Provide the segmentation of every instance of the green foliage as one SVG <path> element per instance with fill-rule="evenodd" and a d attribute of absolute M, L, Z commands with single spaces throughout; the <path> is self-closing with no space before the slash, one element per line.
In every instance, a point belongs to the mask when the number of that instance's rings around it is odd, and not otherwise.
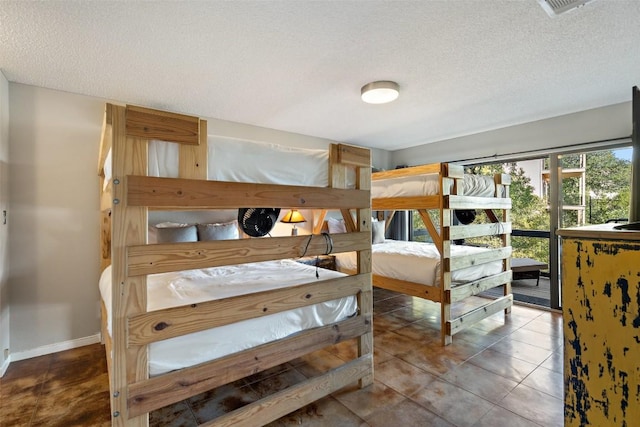
<path fill-rule="evenodd" d="M 627 217 L 631 195 L 630 190 L 631 161 L 617 158 L 611 150 L 586 153 L 586 162 L 579 154 L 561 156 L 561 164 L 564 170 L 585 168 L 584 193 L 586 197 L 581 195 L 580 176 L 562 179 L 563 205 L 585 206 L 584 214 L 587 223 L 596 224 L 603 223 L 610 219 Z M 510 196 L 512 200 L 511 220 L 513 229 L 550 231 L 550 220 L 547 201 L 535 194 L 530 178 L 525 175 L 525 170 L 512 161 L 507 163 L 474 165 L 466 168 L 466 173 L 493 175 L 497 173 L 508 173 L 511 177 Z M 544 238 L 512 237 L 513 256 L 534 258 L 549 263 L 548 247 L 549 241 Z M 431 241 L 419 215 L 415 212 L 412 216 L 414 230 L 418 234 L 413 240 Z M 577 210 L 564 210 L 562 221 L 563 226 L 572 226 L 580 224 Z M 467 243 L 495 246 L 499 243 L 492 237 L 471 240 Z M 475 222 L 487 221 L 484 213 L 479 213 Z M 430 212 L 435 225 L 439 223 L 436 211 Z M 548 159 L 544 162 L 548 169 Z"/>
<path fill-rule="evenodd" d="M 507 173 L 511 176 L 510 195 L 512 201 L 511 220 L 513 229 L 532 230 L 549 230 L 550 225 L 546 202 L 535 194 L 530 178 L 525 175 L 524 169 L 513 163 L 484 165 L 476 166 L 470 170 L 476 173 L 484 174 Z M 512 237 L 513 255 L 519 257 L 528 257 L 548 262 L 548 239 L 520 237 Z"/>
<path fill-rule="evenodd" d="M 593 224 L 605 223 L 608 219 L 623 218 L 628 218 L 631 193 L 630 183 L 631 171 L 631 161 L 617 158 L 610 149 L 586 154 L 586 168 L 587 222 Z"/>

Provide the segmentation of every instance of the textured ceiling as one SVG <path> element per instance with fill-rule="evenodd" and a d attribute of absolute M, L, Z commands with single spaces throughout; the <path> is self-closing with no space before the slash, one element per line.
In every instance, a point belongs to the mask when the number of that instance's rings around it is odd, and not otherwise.
<path fill-rule="evenodd" d="M 535 0 L 433 1 L 77 1 L 38 2 L 0 0 L 0 68 L 9 81 L 289 131 L 390 150 L 398 149 L 631 100 L 631 87 L 640 84 L 640 0 L 595 0 L 579 9 L 551 19 Z M 358 96 L 362 85 L 375 80 L 394 80 L 402 87 L 398 101 L 384 105 L 365 105 Z"/>

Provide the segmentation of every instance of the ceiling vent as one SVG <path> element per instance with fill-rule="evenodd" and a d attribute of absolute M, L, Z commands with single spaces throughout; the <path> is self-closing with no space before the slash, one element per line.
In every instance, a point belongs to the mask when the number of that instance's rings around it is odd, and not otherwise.
<path fill-rule="evenodd" d="M 545 11 L 546 11 L 549 16 L 554 17 L 564 13 L 575 9 L 583 6 L 593 0 L 537 0 Z"/>

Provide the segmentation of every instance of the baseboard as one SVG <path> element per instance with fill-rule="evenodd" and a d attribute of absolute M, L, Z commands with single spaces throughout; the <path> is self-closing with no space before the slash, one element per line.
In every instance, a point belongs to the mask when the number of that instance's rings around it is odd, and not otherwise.
<path fill-rule="evenodd" d="M 93 344 L 100 343 L 101 337 L 99 333 L 94 335 L 86 337 L 61 342 L 39 347 L 21 352 L 11 353 L 10 358 L 12 362 L 18 361 L 49 354 Z"/>
<path fill-rule="evenodd" d="M 11 361 L 11 355 L 9 355 L 0 368 L 0 378 L 2 378 L 6 372 L 8 368 Z"/>

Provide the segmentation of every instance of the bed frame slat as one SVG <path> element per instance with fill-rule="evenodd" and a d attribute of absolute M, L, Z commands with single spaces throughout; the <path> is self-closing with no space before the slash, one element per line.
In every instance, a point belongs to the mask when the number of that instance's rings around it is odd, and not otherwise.
<path fill-rule="evenodd" d="M 128 248 L 127 257 L 127 267 L 130 276 L 203 268 L 306 256 L 312 256 L 325 254 L 329 251 L 337 253 L 363 250 L 370 247 L 371 237 L 369 232 L 344 233 L 331 235 L 331 244 L 321 235 L 274 237 L 263 239 L 249 239 L 145 245 L 136 245 Z"/>
<path fill-rule="evenodd" d="M 356 359 L 334 370 L 313 378 L 305 382 L 284 389 L 259 401 L 255 402 L 224 415 L 211 422 L 201 424 L 200 427 L 226 426 L 243 427 L 260 426 L 275 420 L 301 407 L 305 406 L 350 384 L 369 374 L 369 367 L 373 362 L 373 355 L 369 354 L 361 358 Z"/>
<path fill-rule="evenodd" d="M 462 284 L 453 286 L 450 295 L 451 302 L 459 301 L 473 295 L 476 295 L 486 290 L 499 286 L 504 285 L 512 280 L 512 271 L 505 271 L 495 275 L 484 277 L 480 279 Z"/>
<path fill-rule="evenodd" d="M 402 168 L 385 171 L 376 172 L 372 177 L 372 180 L 377 181 L 375 180 L 392 179 L 412 176 L 419 175 L 434 174 L 438 174 L 441 172 L 442 168 L 440 163 L 433 163 L 435 164 L 430 164 L 411 167 L 412 168 Z"/>
<path fill-rule="evenodd" d="M 316 282 L 233 297 L 150 312 L 131 317 L 128 323 L 128 345 L 142 345 L 245 320 L 273 314 L 297 308 L 358 294 L 367 290 L 367 285 L 371 279 L 369 274 L 364 274 L 323 280 Z"/>
<path fill-rule="evenodd" d="M 126 108 L 126 128 L 127 136 L 137 137 L 152 140 L 154 139 L 184 144 L 200 145 L 199 126 L 200 119 L 197 117 L 128 105 Z"/>
<path fill-rule="evenodd" d="M 147 206 L 151 208 L 178 209 L 231 209 L 239 207 L 277 207 L 286 206 L 291 208 L 312 209 L 320 209 L 329 207 L 335 209 L 370 208 L 370 192 L 366 190 L 353 190 L 333 188 L 230 182 L 193 180 L 186 179 L 137 176 L 127 176 L 127 197 L 130 206 Z"/>
<path fill-rule="evenodd" d="M 333 344 L 355 338 L 368 332 L 371 327 L 371 317 L 358 316 L 341 322 L 302 332 L 295 335 L 192 367 L 168 373 L 129 385 L 129 408 L 131 416 L 136 416 L 188 398 L 192 396 L 262 371 Z"/>
<path fill-rule="evenodd" d="M 490 236 L 498 236 L 508 234 L 510 234 L 512 230 L 512 226 L 510 222 L 507 223 L 499 222 L 497 223 L 474 224 L 445 227 L 443 231 L 445 241 L 446 240 L 451 240 L 466 239 L 475 237 Z"/>
<path fill-rule="evenodd" d="M 369 149 L 343 144 L 337 144 L 338 157 L 337 162 L 343 165 L 348 165 L 367 168 L 371 166 L 371 158 Z"/>
<path fill-rule="evenodd" d="M 413 197 L 381 198 L 372 199 L 372 210 L 402 210 L 425 209 L 440 209 L 442 206 L 442 199 L 438 196 L 417 196 Z"/>
<path fill-rule="evenodd" d="M 444 198 L 444 207 L 451 209 L 511 209 L 512 206 L 510 198 L 478 197 L 471 196 L 450 195 Z"/>
<path fill-rule="evenodd" d="M 179 178 L 207 180 L 208 172 L 208 163 L 207 122 L 203 120 L 199 122 L 199 145 L 185 144 L 179 144 Z"/>
<path fill-rule="evenodd" d="M 471 326 L 478 321 L 508 308 L 512 306 L 513 300 L 513 295 L 509 294 L 464 314 L 446 323 L 446 328 L 449 335 L 452 335 L 466 328 Z"/>
<path fill-rule="evenodd" d="M 445 268 L 449 271 L 454 271 L 465 268 L 504 259 L 510 257 L 513 249 L 510 247 L 503 247 L 489 250 L 484 252 L 471 254 L 462 256 L 457 256 L 444 260 L 445 264 Z"/>
<path fill-rule="evenodd" d="M 441 292 L 439 286 L 426 285 L 403 280 L 396 279 L 373 274 L 373 284 L 378 287 L 424 298 L 436 302 L 441 302 Z"/>

